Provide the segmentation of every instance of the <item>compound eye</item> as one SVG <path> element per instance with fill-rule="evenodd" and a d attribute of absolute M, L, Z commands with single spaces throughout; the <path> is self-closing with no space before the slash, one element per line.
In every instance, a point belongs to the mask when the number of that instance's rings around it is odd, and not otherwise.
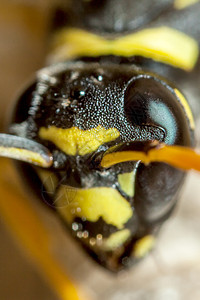
<path fill-rule="evenodd" d="M 126 116 L 130 123 L 134 126 L 141 126 L 145 125 L 158 126 L 164 129 L 166 133 L 166 138 L 165 142 L 169 144 L 174 144 L 175 142 L 182 143 L 185 138 L 186 145 L 189 141 L 189 133 L 187 120 L 185 116 L 185 113 L 172 88 L 165 83 L 156 78 L 150 77 L 140 77 L 132 81 L 128 87 L 125 93 L 124 104 L 124 108 Z M 182 137 L 183 129 L 186 130 L 186 137 Z"/>
<path fill-rule="evenodd" d="M 161 103 L 166 107 L 169 100 L 173 96 L 171 92 L 163 85 L 159 82 L 152 78 L 138 78 L 132 82 L 128 87 L 125 94 L 125 111 L 128 118 L 131 123 L 135 125 L 142 125 L 151 124 L 159 122 L 159 118 L 161 115 L 158 108 L 159 108 Z M 167 110 L 165 107 L 165 112 Z"/>

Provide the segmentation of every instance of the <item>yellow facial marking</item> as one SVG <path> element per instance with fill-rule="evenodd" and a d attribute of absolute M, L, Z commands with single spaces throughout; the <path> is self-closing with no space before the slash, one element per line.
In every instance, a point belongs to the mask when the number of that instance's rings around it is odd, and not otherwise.
<path fill-rule="evenodd" d="M 174 89 L 174 90 L 182 105 L 185 111 L 190 123 L 190 125 L 193 130 L 195 129 L 195 125 L 193 115 L 189 105 L 186 99 L 185 98 L 178 89 Z"/>
<path fill-rule="evenodd" d="M 180 10 L 192 5 L 200 1 L 198 0 L 175 0 L 174 3 L 175 10 L 176 9 Z"/>
<path fill-rule="evenodd" d="M 194 66 L 198 59 L 199 49 L 197 41 L 185 34 L 172 28 L 166 27 L 155 28 L 145 29 L 129 35 L 115 39 L 108 39 L 88 32 L 83 30 L 74 28 L 60 30 L 55 36 L 53 43 L 54 52 L 52 54 L 52 59 L 57 61 L 75 58 L 81 56 L 86 56 L 113 55 L 125 56 L 126 57 L 139 55 L 144 57 L 153 59 L 157 61 L 169 64 L 187 70 L 191 70 Z"/>
<path fill-rule="evenodd" d="M 107 224 L 111 224 L 115 226 L 119 229 L 123 228 L 125 223 L 132 217 L 133 213 L 132 209 L 129 203 L 122 197 L 118 191 L 112 188 L 102 187 L 86 189 L 77 189 L 65 186 L 61 186 L 55 201 L 55 204 L 59 213 L 61 214 L 68 223 L 72 223 L 72 222 L 75 217 L 86 218 L 87 221 L 96 222 L 101 216 Z"/>
<path fill-rule="evenodd" d="M 153 247 L 155 243 L 155 239 L 152 235 L 148 235 L 144 237 L 137 241 L 134 247 L 133 252 L 134 257 L 139 258 L 141 258 L 148 254 L 148 253 Z"/>
<path fill-rule="evenodd" d="M 133 171 L 129 173 L 119 174 L 118 176 L 118 180 L 121 190 L 127 194 L 128 196 L 133 197 L 134 195 L 134 190 L 135 176 L 135 172 Z"/>
<path fill-rule="evenodd" d="M 130 230 L 128 229 L 123 229 L 123 230 L 115 232 L 116 233 L 111 234 L 108 238 L 104 239 L 102 246 L 105 251 L 112 251 L 121 246 L 127 241 L 131 234 Z"/>
<path fill-rule="evenodd" d="M 39 133 L 40 138 L 53 142 L 58 148 L 64 152 L 69 155 L 85 155 L 93 152 L 98 149 L 99 146 L 107 142 L 113 141 L 121 135 L 118 130 L 114 128 L 106 129 L 100 125 L 94 128 L 87 130 L 82 130 L 75 127 L 70 128 L 66 129 L 58 128 L 54 126 L 47 128 L 44 127 L 40 128 Z"/>

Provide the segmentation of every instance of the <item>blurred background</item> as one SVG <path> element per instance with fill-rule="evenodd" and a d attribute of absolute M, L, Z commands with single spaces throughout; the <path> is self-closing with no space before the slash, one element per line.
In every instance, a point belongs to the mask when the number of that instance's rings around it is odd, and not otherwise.
<path fill-rule="evenodd" d="M 49 247 L 53 247 L 55 254 L 71 276 L 91 293 L 92 299 L 119 300 L 184 300 L 189 299 L 200 300 L 200 196 L 199 189 L 200 175 L 191 172 L 183 189 L 181 199 L 173 216 L 164 226 L 159 237 L 156 249 L 142 262 L 132 270 L 121 273 L 116 276 L 109 273 L 97 266 L 79 249 L 74 241 L 68 236 L 59 221 L 45 208 L 41 208 L 50 227 L 52 226 L 53 244 Z M 33 76 L 35 71 L 44 65 L 47 48 L 47 30 L 49 22 L 50 5 L 51 1 L 0 0 L 0 132 L 4 132 L 10 115 L 18 94 L 22 91 L 29 79 Z M 33 300 L 38 299 L 47 300 L 59 300 L 33 263 L 10 233 L 4 219 L 0 218 L 0 299 L 5 300 Z M 0 159 L 0 187 L 5 185 L 14 193 L 23 193 L 23 189 L 12 163 L 7 160 Z M 6 194 L 0 193 L 0 197 L 7 197 Z M 197 123 L 197 136 L 200 128 Z"/>
<path fill-rule="evenodd" d="M 48 6 L 47 1 L 21 1 L 1 0 L 0 3 L 0 132 L 6 131 L 7 122 L 15 104 L 17 95 L 24 87 L 29 79 L 44 63 L 46 48 L 45 38 L 48 19 Z M 10 300 L 11 299 L 21 300 L 26 299 L 43 299 L 56 300 L 57 298 L 52 292 L 29 261 L 19 249 L 15 242 L 8 232 L 1 217 L 0 219 L 0 299 Z M 2 167 L 0 178 L 8 176 L 11 185 L 18 184 L 11 181 L 15 181 L 14 167 L 6 160 L 2 161 L 6 167 L 5 173 L 2 173 Z M 3 193 L 0 197 L 6 197 Z M 1 159 L 0 164 L 3 164 Z M 1 179 L 0 184 L 3 184 Z"/>

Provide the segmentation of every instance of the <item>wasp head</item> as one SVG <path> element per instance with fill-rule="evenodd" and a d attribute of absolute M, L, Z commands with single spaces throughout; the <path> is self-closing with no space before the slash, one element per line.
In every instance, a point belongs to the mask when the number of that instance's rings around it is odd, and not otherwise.
<path fill-rule="evenodd" d="M 129 161 L 116 163 L 105 169 L 100 163 L 105 154 L 111 154 L 117 152 L 123 154 L 129 151 L 136 151 L 140 153 L 145 153 L 161 144 L 184 146 L 190 147 L 193 143 L 193 121 L 186 100 L 176 88 L 164 79 L 154 74 L 146 72 L 135 66 L 75 62 L 58 64 L 44 69 L 39 72 L 35 82 L 22 96 L 16 108 L 10 129 L 10 133 L 38 143 L 49 150 L 52 156 L 52 166 L 47 170 L 23 165 L 23 171 L 33 187 L 41 195 L 45 202 L 56 210 L 70 229 L 72 233 L 100 263 L 112 270 L 118 270 L 130 264 L 131 256 L 135 262 L 146 254 L 153 243 L 154 235 L 158 230 L 162 222 L 169 216 L 176 202 L 177 194 L 184 178 L 183 172 L 163 162 L 155 162 L 145 165 L 140 158 L 134 158 Z"/>

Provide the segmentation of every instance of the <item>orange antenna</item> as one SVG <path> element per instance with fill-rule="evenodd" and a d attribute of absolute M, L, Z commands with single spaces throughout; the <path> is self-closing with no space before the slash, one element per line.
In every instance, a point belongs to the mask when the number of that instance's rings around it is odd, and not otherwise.
<path fill-rule="evenodd" d="M 200 154 L 194 150 L 188 147 L 178 146 L 165 145 L 160 143 L 159 146 L 149 150 L 147 152 L 139 151 L 126 151 L 110 153 L 104 155 L 100 165 L 104 168 L 108 168 L 116 164 L 124 162 L 133 161 L 137 161 L 139 160 L 145 164 L 148 164 L 152 162 L 161 162 L 166 163 L 178 168 L 185 170 L 189 170 L 193 169 L 200 172 Z"/>

